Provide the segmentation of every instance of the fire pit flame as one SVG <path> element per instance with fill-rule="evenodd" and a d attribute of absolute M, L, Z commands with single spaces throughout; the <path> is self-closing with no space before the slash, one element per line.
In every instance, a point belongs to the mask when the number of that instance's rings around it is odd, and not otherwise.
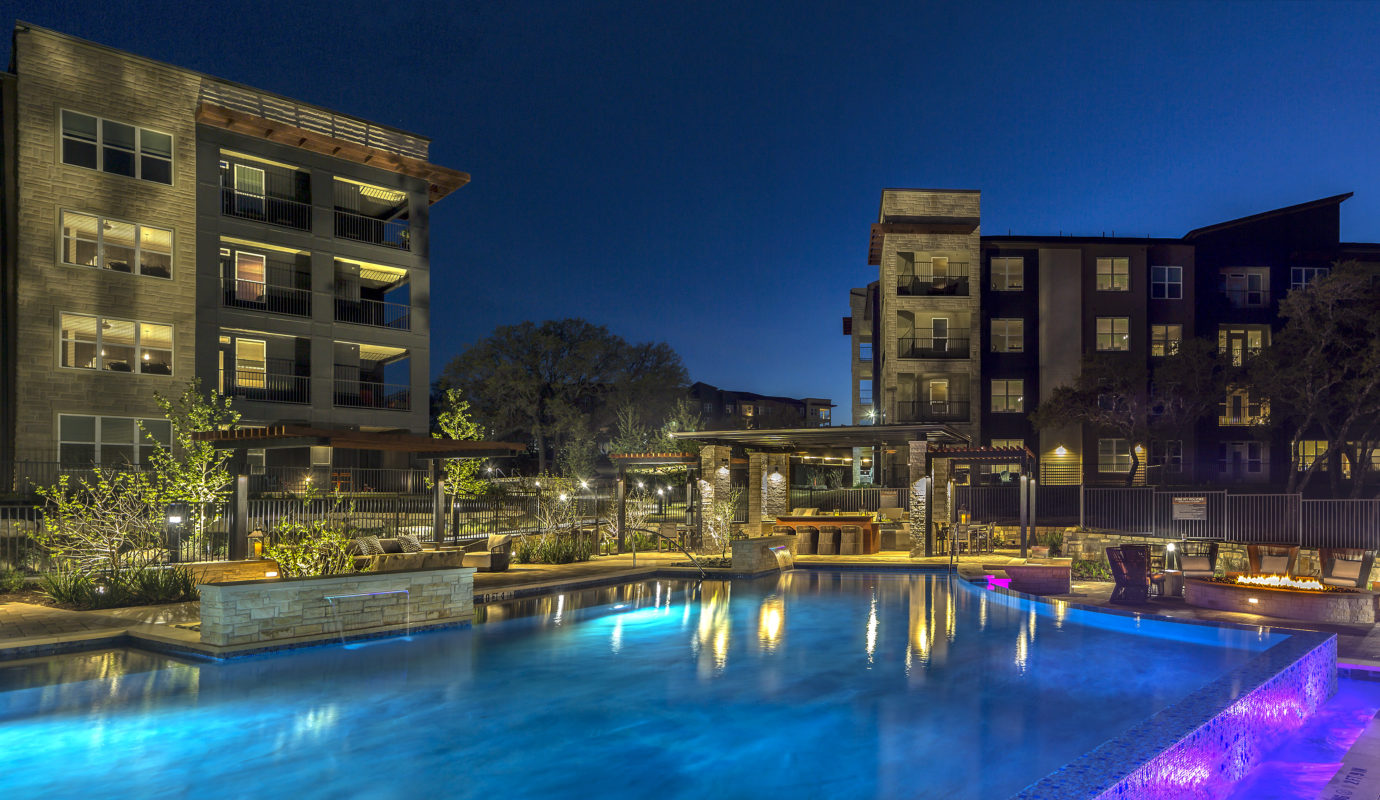
<path fill-rule="evenodd" d="M 1245 585 L 1275 588 L 1294 589 L 1308 591 L 1327 591 L 1327 587 L 1315 578 L 1296 578 L 1280 575 L 1240 575 L 1235 578 L 1236 583 Z"/>

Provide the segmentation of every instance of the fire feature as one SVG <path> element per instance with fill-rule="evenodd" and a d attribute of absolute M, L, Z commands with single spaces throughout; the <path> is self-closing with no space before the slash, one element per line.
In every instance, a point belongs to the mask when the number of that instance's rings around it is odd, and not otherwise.
<path fill-rule="evenodd" d="M 1237 575 L 1234 580 L 1236 584 L 1282 589 L 1305 591 L 1325 592 L 1334 589 L 1321 583 L 1318 579 L 1309 577 L 1299 578 L 1281 575 Z"/>
<path fill-rule="evenodd" d="M 1312 577 L 1297 578 L 1281 575 L 1235 575 L 1230 578 L 1192 579 L 1185 582 L 1185 602 L 1190 605 L 1219 610 L 1317 622 L 1373 624 L 1376 620 L 1376 595 L 1368 591 L 1327 585 Z"/>

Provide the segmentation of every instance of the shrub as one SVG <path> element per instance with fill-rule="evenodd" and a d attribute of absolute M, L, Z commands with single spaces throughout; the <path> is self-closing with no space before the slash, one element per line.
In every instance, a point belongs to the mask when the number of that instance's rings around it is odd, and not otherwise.
<path fill-rule="evenodd" d="M 1110 581 L 1112 577 L 1109 566 L 1103 559 L 1075 559 L 1071 565 L 1071 576 L 1076 579 Z"/>
<path fill-rule="evenodd" d="M 347 548 L 353 538 L 344 530 L 329 527 L 324 521 L 301 522 L 293 519 L 281 519 L 274 527 L 272 541 L 264 549 L 264 555 L 278 563 L 282 577 L 313 577 L 355 572 L 354 559 Z"/>
<path fill-rule="evenodd" d="M 199 597 L 194 576 L 188 568 L 180 566 L 157 567 L 149 566 L 112 574 L 92 574 L 70 569 L 46 573 L 39 578 L 39 590 L 60 606 L 83 610 L 109 608 L 137 605 L 152 605 L 195 600 Z"/>
<path fill-rule="evenodd" d="M 26 586 L 25 575 L 23 571 L 15 569 L 6 568 L 0 571 L 0 593 L 11 593 L 20 591 Z"/>
<path fill-rule="evenodd" d="M 1055 530 L 1042 535 L 1037 533 L 1034 538 L 1036 544 L 1047 546 L 1051 557 L 1056 557 L 1062 555 L 1063 532 Z"/>
<path fill-rule="evenodd" d="M 517 541 L 513 551 L 513 559 L 520 563 L 562 564 L 587 561 L 594 555 L 594 546 L 592 537 L 586 534 L 572 533 L 548 533 L 520 537 Z"/>

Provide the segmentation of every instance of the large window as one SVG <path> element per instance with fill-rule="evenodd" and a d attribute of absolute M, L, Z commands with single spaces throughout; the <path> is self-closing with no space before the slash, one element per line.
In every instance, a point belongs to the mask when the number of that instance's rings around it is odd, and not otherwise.
<path fill-rule="evenodd" d="M 860 404 L 867 405 L 873 403 L 873 387 L 871 379 L 861 379 L 858 384 L 858 395 Z"/>
<path fill-rule="evenodd" d="M 1150 353 L 1152 357 L 1160 357 L 1177 354 L 1182 340 L 1182 325 L 1178 324 L 1151 325 L 1151 348 Z"/>
<path fill-rule="evenodd" d="M 1096 350 L 1101 351 L 1129 351 L 1129 317 L 1096 317 Z"/>
<path fill-rule="evenodd" d="M 62 312 L 60 316 L 61 362 L 63 367 L 161 375 L 172 375 L 173 326 Z"/>
<path fill-rule="evenodd" d="M 98 268 L 162 278 L 171 278 L 173 231 L 78 212 L 62 211 L 62 260 L 65 264 Z"/>
<path fill-rule="evenodd" d="M 1326 267 L 1291 267 L 1291 290 L 1302 288 L 1318 278 L 1327 277 L 1330 273 L 1330 268 Z"/>
<path fill-rule="evenodd" d="M 997 379 L 990 382 L 991 411 L 998 413 L 1019 413 L 1024 411 L 1024 380 Z"/>
<path fill-rule="evenodd" d="M 1160 468 L 1164 473 L 1171 474 L 1183 473 L 1183 440 L 1153 440 L 1151 444 L 1149 464 Z"/>
<path fill-rule="evenodd" d="M 991 324 L 991 351 L 997 353 L 1023 353 L 1023 319 L 992 319 Z"/>
<path fill-rule="evenodd" d="M 1024 287 L 1023 275 L 1024 269 L 1024 262 L 1023 257 L 992 257 L 991 262 L 991 289 L 995 291 L 1022 291 Z"/>
<path fill-rule="evenodd" d="M 1132 464 L 1131 459 L 1131 447 L 1128 439 L 1117 438 L 1098 439 L 1098 473 L 1130 473 Z"/>
<path fill-rule="evenodd" d="M 1305 471 L 1327 451 L 1328 445 L 1327 440 L 1299 440 L 1295 462 L 1297 471 Z M 1326 471 L 1328 465 L 1324 459 L 1318 466 L 1319 470 Z"/>
<path fill-rule="evenodd" d="M 859 341 L 858 357 L 860 361 L 869 362 L 873 360 L 873 343 L 870 341 Z"/>
<path fill-rule="evenodd" d="M 1219 415 L 1219 426 L 1250 426 L 1264 423 L 1268 416 L 1268 404 L 1262 402 L 1258 394 L 1254 398 L 1246 388 L 1231 387 L 1228 392 Z"/>
<path fill-rule="evenodd" d="M 1263 478 L 1267 473 L 1266 468 L 1268 464 L 1268 450 L 1260 441 L 1234 441 L 1220 443 L 1218 457 L 1220 474 L 1225 477 L 1240 478 L 1250 477 Z"/>
<path fill-rule="evenodd" d="M 59 440 L 59 461 L 66 466 L 85 466 L 93 464 L 115 465 L 123 463 L 136 464 L 147 464 L 155 447 L 170 445 L 171 437 L 170 422 L 165 419 L 142 419 L 119 417 L 60 414 L 58 422 Z"/>
<path fill-rule="evenodd" d="M 1152 266 L 1151 271 L 1151 299 L 1177 300 L 1183 298 L 1182 275 L 1182 267 L 1176 266 Z"/>
<path fill-rule="evenodd" d="M 1105 257 L 1096 259 L 1097 279 L 1097 291 L 1130 291 L 1129 258 L 1117 258 Z"/>
<path fill-rule="evenodd" d="M 1234 268 L 1222 272 L 1220 277 L 1222 290 L 1231 305 L 1239 308 L 1267 306 L 1269 299 L 1269 270 L 1265 268 Z"/>
<path fill-rule="evenodd" d="M 75 112 L 65 110 L 61 112 L 62 126 L 62 163 L 164 184 L 172 185 L 172 136 L 147 129 Z"/>

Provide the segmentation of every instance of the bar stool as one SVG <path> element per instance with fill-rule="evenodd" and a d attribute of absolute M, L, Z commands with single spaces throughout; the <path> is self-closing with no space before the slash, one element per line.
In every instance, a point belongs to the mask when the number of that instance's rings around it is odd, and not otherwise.
<path fill-rule="evenodd" d="M 851 525 L 843 525 L 841 529 L 839 548 L 839 555 L 863 555 L 862 538 L 863 532 L 861 526 Z"/>
<path fill-rule="evenodd" d="M 797 538 L 797 555 L 812 555 L 816 553 L 819 530 L 813 526 L 800 525 L 795 527 L 795 534 Z"/>
<path fill-rule="evenodd" d="M 816 551 L 818 555 L 837 555 L 839 551 L 840 528 L 837 526 L 820 526 L 819 529 Z"/>

